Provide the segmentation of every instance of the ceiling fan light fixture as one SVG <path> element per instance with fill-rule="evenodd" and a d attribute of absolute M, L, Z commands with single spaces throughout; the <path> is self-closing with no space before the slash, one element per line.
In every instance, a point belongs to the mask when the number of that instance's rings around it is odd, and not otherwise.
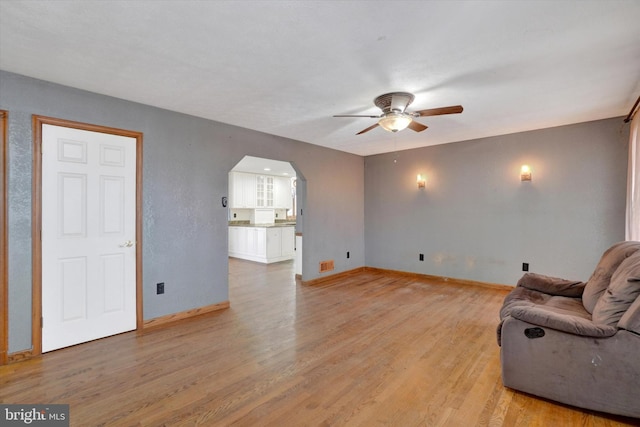
<path fill-rule="evenodd" d="M 390 132 L 397 132 L 407 128 L 412 121 L 412 117 L 407 114 L 392 112 L 386 114 L 379 120 L 378 124 L 384 129 Z"/>
<path fill-rule="evenodd" d="M 378 122 L 360 131 L 355 135 L 360 135 L 370 131 L 380 126 L 387 131 L 392 132 L 397 132 L 409 128 L 415 132 L 422 132 L 428 127 L 413 119 L 415 118 L 429 116 L 435 116 L 461 113 L 464 108 L 460 105 L 428 109 L 411 112 L 406 111 L 407 107 L 414 101 L 414 95 L 406 92 L 391 92 L 379 96 L 374 99 L 374 104 L 382 111 L 382 115 L 355 115 L 351 114 L 343 115 L 334 115 L 334 117 L 361 117 L 374 119 L 378 119 Z"/>

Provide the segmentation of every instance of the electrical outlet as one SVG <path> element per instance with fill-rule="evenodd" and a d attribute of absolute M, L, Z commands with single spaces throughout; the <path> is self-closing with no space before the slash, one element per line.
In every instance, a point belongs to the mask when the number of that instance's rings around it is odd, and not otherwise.
<path fill-rule="evenodd" d="M 419 261 L 424 261 L 424 254 L 420 253 L 419 256 Z"/>
<path fill-rule="evenodd" d="M 234 212 L 233 217 L 236 218 L 237 214 L 235 213 Z"/>
<path fill-rule="evenodd" d="M 163 282 L 159 282 L 161 283 L 157 283 L 156 287 L 156 291 L 157 295 L 164 294 L 164 287 L 165 283 Z"/>
<path fill-rule="evenodd" d="M 529 263 L 523 262 L 522 265 L 522 271 L 527 272 L 529 271 Z"/>

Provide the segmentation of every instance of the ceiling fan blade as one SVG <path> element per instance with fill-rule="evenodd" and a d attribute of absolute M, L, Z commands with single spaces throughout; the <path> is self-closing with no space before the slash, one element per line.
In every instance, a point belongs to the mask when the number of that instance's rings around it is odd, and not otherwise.
<path fill-rule="evenodd" d="M 456 106 L 453 106 L 436 108 L 417 111 L 414 113 L 421 117 L 428 116 L 433 116 L 449 114 L 455 114 L 463 112 L 463 108 L 460 104 Z"/>
<path fill-rule="evenodd" d="M 359 135 L 367 132 L 380 125 L 377 123 L 375 123 L 375 124 L 357 133 L 356 135 Z"/>
<path fill-rule="evenodd" d="M 380 118 L 380 116 L 361 115 L 360 115 L 335 115 L 332 117 L 357 117 L 374 118 Z"/>
<path fill-rule="evenodd" d="M 408 128 L 409 128 L 416 132 L 420 132 L 425 130 L 429 127 L 413 120 L 410 124 L 409 122 Z"/>

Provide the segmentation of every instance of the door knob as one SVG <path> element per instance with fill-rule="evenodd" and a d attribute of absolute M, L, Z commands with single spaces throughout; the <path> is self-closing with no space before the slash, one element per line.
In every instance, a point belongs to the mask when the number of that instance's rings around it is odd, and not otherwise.
<path fill-rule="evenodd" d="M 134 244 L 134 242 L 130 240 L 126 241 L 124 244 L 118 245 L 121 247 L 132 247 Z"/>

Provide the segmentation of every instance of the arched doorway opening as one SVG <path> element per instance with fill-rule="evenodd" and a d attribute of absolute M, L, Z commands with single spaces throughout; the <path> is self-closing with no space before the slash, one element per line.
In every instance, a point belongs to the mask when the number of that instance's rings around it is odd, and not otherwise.
<path fill-rule="evenodd" d="M 303 216 L 306 203 L 306 180 L 297 167 L 291 162 L 248 156 L 246 156 L 229 171 L 227 208 L 228 212 L 229 232 L 228 250 L 230 258 L 237 258 L 267 264 L 287 261 L 291 262 L 296 278 L 302 279 L 302 268 Z"/>

